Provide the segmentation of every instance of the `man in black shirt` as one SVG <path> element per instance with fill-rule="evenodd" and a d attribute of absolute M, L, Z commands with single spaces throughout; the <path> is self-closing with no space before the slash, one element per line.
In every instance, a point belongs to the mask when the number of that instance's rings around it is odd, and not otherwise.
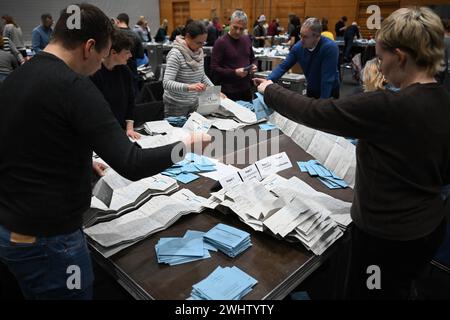
<path fill-rule="evenodd" d="M 344 16 L 336 23 L 335 27 L 336 41 L 338 38 L 342 38 L 344 37 L 344 33 L 346 29 L 346 24 L 347 20 L 348 20 L 346 16 Z"/>
<path fill-rule="evenodd" d="M 359 28 L 356 22 L 353 22 L 351 26 L 346 29 L 344 35 L 344 40 L 345 44 L 344 49 L 344 59 L 346 62 L 350 62 L 352 58 L 351 54 L 352 52 L 353 43 L 355 39 L 360 39 L 361 37 L 359 30 Z"/>
<path fill-rule="evenodd" d="M 102 63 L 101 69 L 94 74 L 91 79 L 97 87 L 103 94 L 120 125 L 125 129 L 128 136 L 134 139 L 139 139 L 140 135 L 134 131 L 134 126 L 133 113 L 135 105 L 135 96 L 133 86 L 133 80 L 132 75 L 129 69 L 126 65 L 127 61 L 131 56 L 131 49 L 133 45 L 132 41 L 126 33 L 119 32 L 115 32 L 113 38 L 111 49 L 109 56 L 104 59 Z"/>
<path fill-rule="evenodd" d="M 11 74 L 0 89 L 0 182 L 0 260 L 15 276 L 26 299 L 91 299 L 93 275 L 90 257 L 82 230 L 82 215 L 91 205 L 92 154 L 93 150 L 123 177 L 136 180 L 153 175 L 171 166 L 179 153 L 178 148 L 187 147 L 200 140 L 207 142 L 208 136 L 190 136 L 186 141 L 158 148 L 144 150 L 131 143 L 118 123 L 101 93 L 86 76 L 91 75 L 100 68 L 102 59 L 109 54 L 113 29 L 110 19 L 94 5 L 82 4 L 80 8 L 82 29 L 69 30 L 67 24 L 70 14 L 64 9 L 57 23 L 50 44 L 29 62 Z"/>

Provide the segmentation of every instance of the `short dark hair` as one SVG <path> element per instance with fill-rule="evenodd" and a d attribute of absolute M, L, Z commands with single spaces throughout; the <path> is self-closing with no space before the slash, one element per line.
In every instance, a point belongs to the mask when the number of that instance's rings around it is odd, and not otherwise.
<path fill-rule="evenodd" d="M 117 19 L 118 21 L 126 23 L 128 26 L 129 24 L 129 18 L 128 14 L 124 13 L 120 13 L 117 17 Z"/>
<path fill-rule="evenodd" d="M 48 18 L 50 18 L 51 20 L 52 16 L 50 13 L 45 13 L 41 15 L 41 20 L 42 22 L 46 20 Z"/>
<path fill-rule="evenodd" d="M 202 21 L 191 21 L 185 28 L 185 35 L 188 35 L 192 38 L 194 38 L 200 35 L 207 34 L 207 29 L 205 25 Z"/>
<path fill-rule="evenodd" d="M 344 15 L 341 19 L 345 22 L 349 19 L 345 16 Z"/>
<path fill-rule="evenodd" d="M 99 52 L 103 49 L 106 48 L 113 34 L 114 28 L 109 17 L 104 14 L 98 7 L 84 3 L 77 5 L 80 9 L 81 21 L 81 29 L 69 29 L 67 25 L 67 20 L 73 13 L 67 13 L 67 8 L 62 10 L 53 32 L 51 41 L 61 43 L 64 48 L 71 50 L 90 39 L 94 39 L 96 43 L 95 46 L 96 51 Z"/>
<path fill-rule="evenodd" d="M 130 36 L 129 36 L 124 32 L 120 30 L 116 29 L 113 34 L 112 39 L 112 43 L 111 50 L 113 49 L 118 53 L 122 51 L 123 50 L 130 50 L 133 46 L 133 41 Z"/>

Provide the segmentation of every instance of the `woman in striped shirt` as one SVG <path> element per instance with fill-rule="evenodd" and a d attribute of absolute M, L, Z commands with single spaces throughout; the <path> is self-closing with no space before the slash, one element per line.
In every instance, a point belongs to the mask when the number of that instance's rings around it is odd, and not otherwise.
<path fill-rule="evenodd" d="M 213 84 L 205 74 L 204 67 L 204 56 L 202 48 L 207 38 L 207 29 L 203 22 L 199 21 L 193 21 L 186 26 L 185 32 L 185 36 L 179 36 L 175 39 L 173 48 L 169 53 L 167 57 L 167 64 L 163 80 L 164 93 L 163 97 L 165 108 L 165 116 L 186 116 L 197 109 L 198 105 L 198 94 L 206 89 L 207 86 L 213 86 Z"/>
<path fill-rule="evenodd" d="M 18 63 L 21 64 L 22 64 L 26 61 L 25 60 L 21 53 L 19 52 L 14 44 L 9 38 L 5 37 L 3 37 L 0 33 L 0 50 L 3 50 L 12 54 L 16 58 Z"/>

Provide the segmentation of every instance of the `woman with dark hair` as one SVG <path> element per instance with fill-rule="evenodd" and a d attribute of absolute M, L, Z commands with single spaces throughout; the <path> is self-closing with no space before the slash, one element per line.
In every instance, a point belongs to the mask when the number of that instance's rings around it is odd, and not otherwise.
<path fill-rule="evenodd" d="M 322 18 L 321 22 L 322 26 L 322 31 L 321 35 L 326 37 L 333 41 L 335 40 L 334 37 L 333 32 L 332 34 L 329 30 L 328 23 L 328 19 L 326 18 Z"/>
<path fill-rule="evenodd" d="M 133 76 L 130 70 L 127 66 L 127 61 L 132 55 L 131 51 L 133 47 L 133 39 L 123 32 L 117 31 L 113 35 L 110 53 L 107 57 L 103 59 L 101 68 L 90 78 L 102 93 L 109 104 L 113 113 L 121 126 L 126 132 L 129 137 L 135 139 L 139 139 L 140 135 L 134 131 L 134 117 L 133 113 L 135 105 L 135 96 L 133 86 Z"/>
<path fill-rule="evenodd" d="M 3 36 L 9 38 L 14 44 L 17 49 L 22 55 L 24 57 L 28 56 L 27 55 L 26 50 L 23 39 L 22 30 L 10 15 L 5 15 L 1 17 L 5 24 L 3 31 Z"/>
<path fill-rule="evenodd" d="M 204 60 L 203 47 L 207 39 L 207 29 L 205 25 L 202 21 L 193 21 L 188 24 L 185 29 L 185 36 L 177 36 L 174 42 L 173 48 L 169 53 L 167 57 L 167 64 L 163 80 L 164 93 L 163 97 L 165 108 L 165 116 L 185 116 L 194 111 L 198 106 L 198 94 L 206 89 L 207 86 L 213 86 L 213 84 L 206 75 L 204 69 Z"/>
<path fill-rule="evenodd" d="M 290 47 L 293 47 L 299 40 L 300 42 L 300 36 L 301 22 L 300 18 L 294 15 L 294 16 L 291 17 L 290 23 L 292 26 L 291 31 L 289 35 L 289 41 L 286 43 L 285 44 Z"/>

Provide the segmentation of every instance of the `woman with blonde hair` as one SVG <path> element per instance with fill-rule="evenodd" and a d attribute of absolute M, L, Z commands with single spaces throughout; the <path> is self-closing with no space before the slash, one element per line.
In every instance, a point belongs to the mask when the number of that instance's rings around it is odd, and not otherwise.
<path fill-rule="evenodd" d="M 380 70 L 387 80 L 401 91 L 394 93 L 388 90 L 379 90 L 337 100 L 329 99 L 312 99 L 290 91 L 263 79 L 257 80 L 259 91 L 265 94 L 265 103 L 276 111 L 296 122 L 337 135 L 359 138 L 356 150 L 357 162 L 355 187 L 351 215 L 354 224 L 351 230 L 350 258 L 347 276 L 347 297 L 354 299 L 403 299 L 414 298 L 414 283 L 421 275 L 437 251 L 445 236 L 446 226 L 445 217 L 450 210 L 450 203 L 441 197 L 442 187 L 450 183 L 450 93 L 436 82 L 434 75 L 440 70 L 444 52 L 444 31 L 439 17 L 428 8 L 401 8 L 385 19 L 376 35 L 376 49 L 380 62 Z"/>
<path fill-rule="evenodd" d="M 374 58 L 374 59 L 367 61 L 363 70 L 362 73 L 363 86 L 364 92 L 370 92 L 375 91 L 381 89 L 385 89 L 386 80 L 380 69 L 380 62 L 378 58 Z"/>

